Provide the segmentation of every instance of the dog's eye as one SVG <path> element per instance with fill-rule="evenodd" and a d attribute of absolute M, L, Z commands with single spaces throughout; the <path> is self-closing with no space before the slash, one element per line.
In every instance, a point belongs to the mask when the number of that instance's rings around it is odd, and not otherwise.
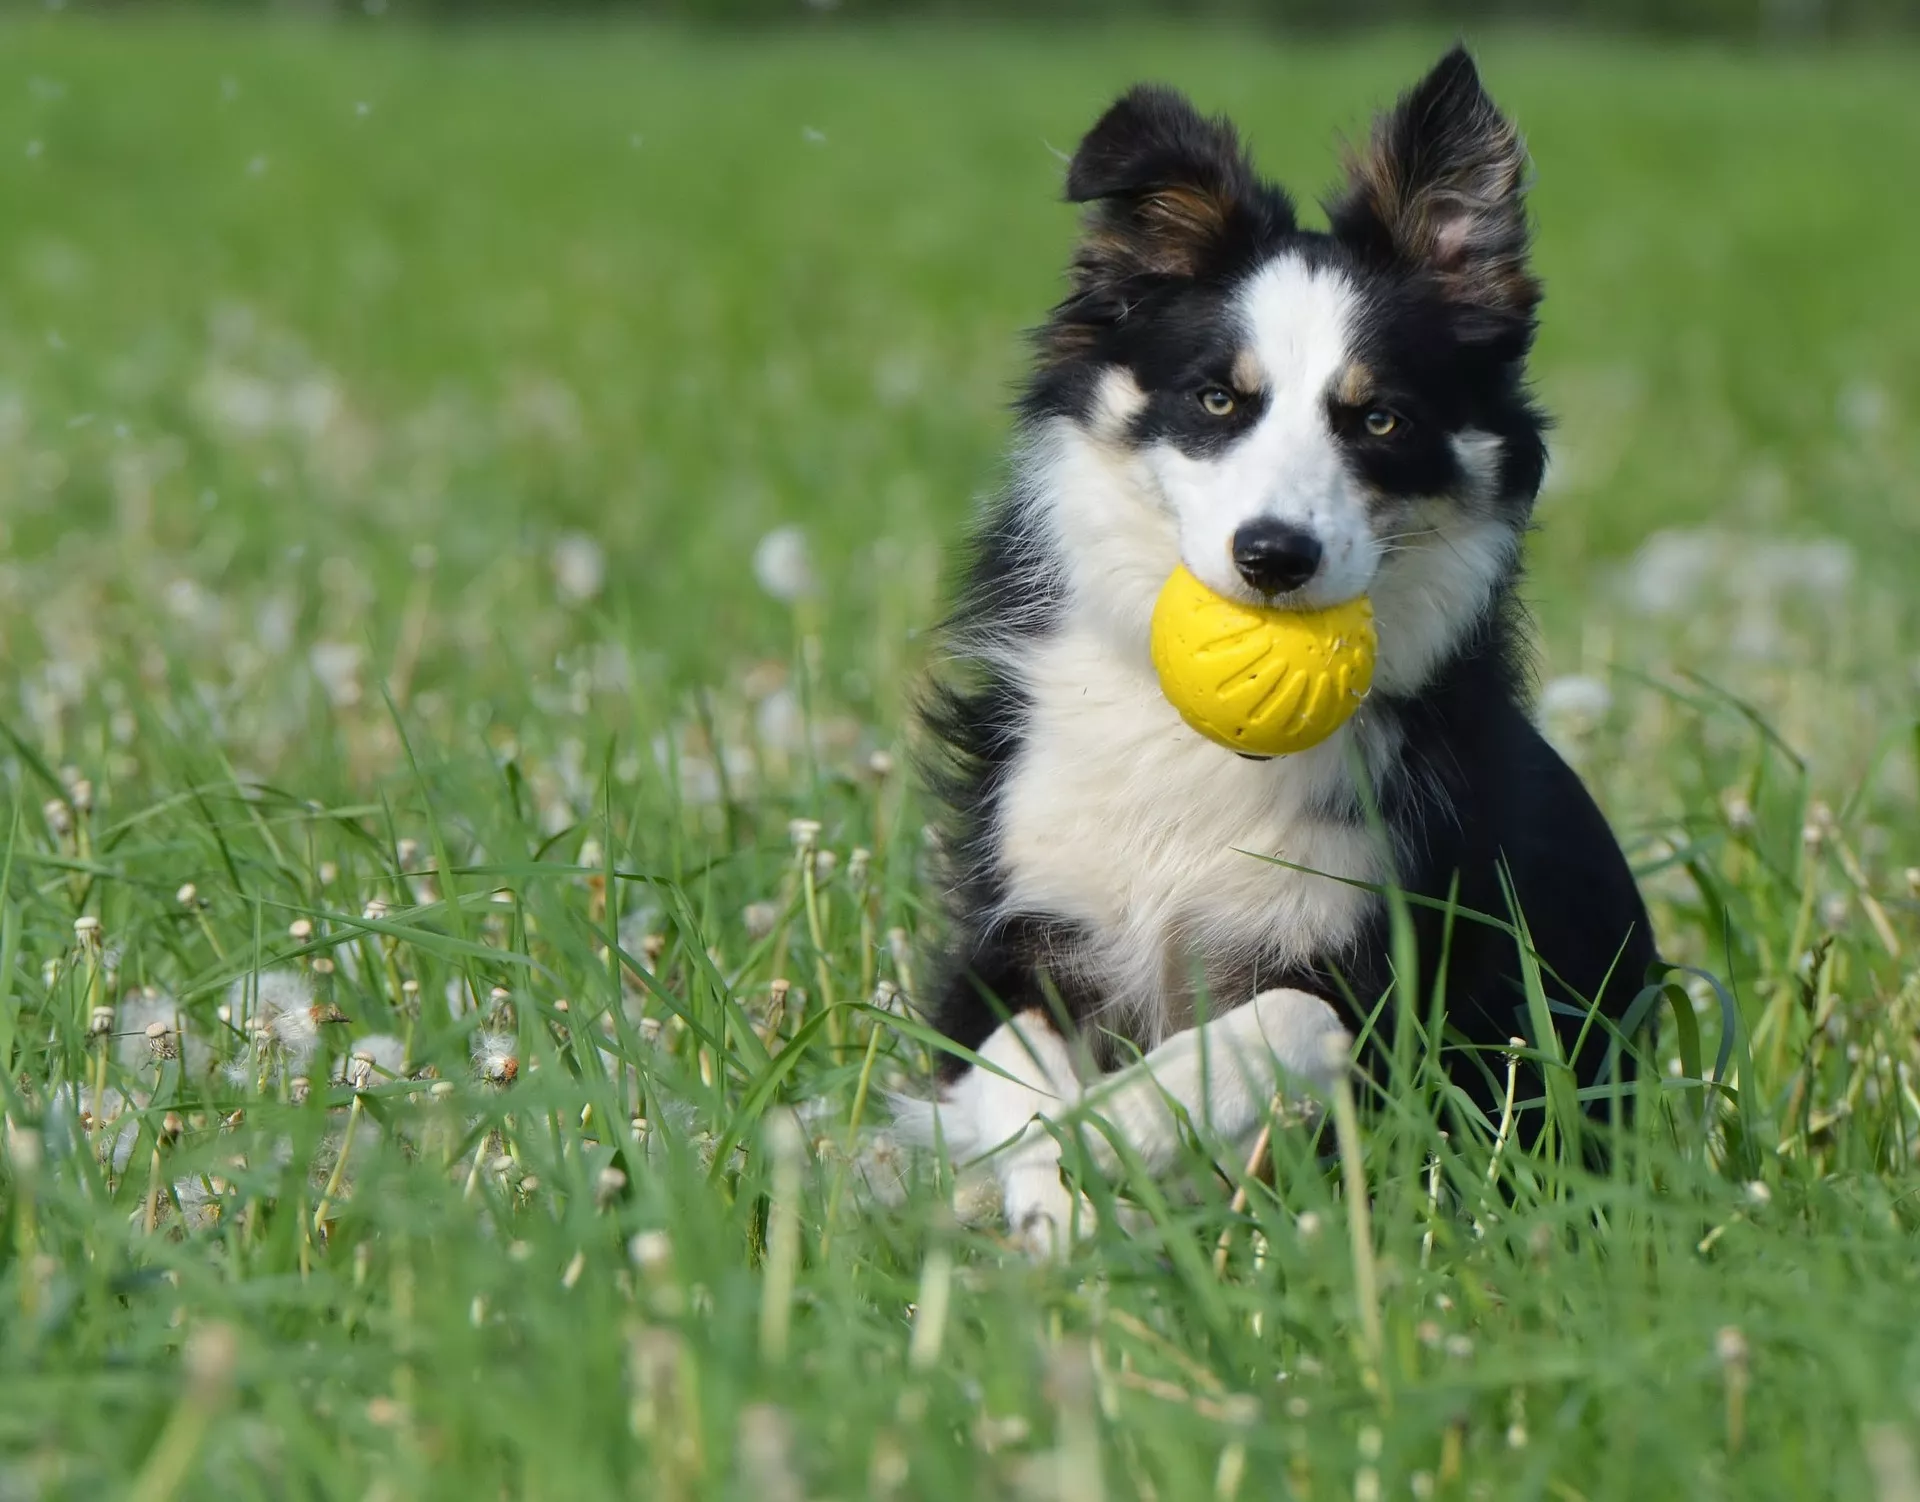
<path fill-rule="evenodd" d="M 1235 397 L 1223 387 L 1209 387 L 1199 393 L 1199 401 L 1204 411 L 1209 415 L 1215 417 L 1224 417 L 1233 413 L 1236 407 Z"/>
<path fill-rule="evenodd" d="M 1397 415 L 1385 409 L 1375 409 L 1368 412 L 1364 419 L 1364 426 L 1370 435 L 1379 438 L 1389 436 L 1400 429 L 1401 421 Z"/>

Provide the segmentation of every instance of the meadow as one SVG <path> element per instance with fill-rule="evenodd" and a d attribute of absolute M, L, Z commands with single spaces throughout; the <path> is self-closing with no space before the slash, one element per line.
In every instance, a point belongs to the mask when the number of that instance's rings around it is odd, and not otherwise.
<path fill-rule="evenodd" d="M 1270 1176 L 1194 1157 L 1180 1184 L 1088 1184 L 1131 1204 L 1061 1267 L 1034 1267 L 1003 1243 L 979 1184 L 891 1140 L 882 1096 L 925 1075 L 930 1045 L 912 1007 L 931 914 L 930 840 L 911 776 L 906 710 L 955 539 L 1001 475 L 1008 398 L 1072 237 L 1059 156 L 1124 83 L 1164 77 L 1244 122 L 1266 167 L 1311 198 L 1332 179 L 1336 145 L 1438 53 L 1442 36 L 1305 41 L 1234 30 L 801 29 L 755 36 L 561 26 L 437 31 L 43 12 L 0 24 L 0 767 L 9 799 L 0 874 L 0 1497 L 981 1499 L 1920 1497 L 1920 319 L 1909 285 L 1920 244 L 1920 54 L 1897 47 L 1794 56 L 1507 33 L 1476 38 L 1489 83 L 1529 135 L 1546 305 L 1536 384 L 1559 424 L 1530 554 L 1545 722 L 1617 822 L 1686 984 L 1663 1002 L 1659 1068 L 1610 1171 L 1439 1124 L 1425 1075 L 1362 1094 L 1358 1135 L 1278 1129 Z"/>

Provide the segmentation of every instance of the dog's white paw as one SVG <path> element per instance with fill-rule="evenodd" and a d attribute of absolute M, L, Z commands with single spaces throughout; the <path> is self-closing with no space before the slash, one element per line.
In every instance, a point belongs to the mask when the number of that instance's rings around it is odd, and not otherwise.
<path fill-rule="evenodd" d="M 1075 1239 L 1090 1235 L 1094 1223 L 1092 1206 L 1085 1196 L 1069 1190 L 1061 1178 L 1058 1158 L 1035 1156 L 1006 1165 L 1000 1174 L 1005 1222 L 1013 1241 L 1036 1262 L 1057 1261 L 1067 1256 Z"/>
<path fill-rule="evenodd" d="M 1282 1073 L 1283 1090 L 1288 1080 L 1306 1084 L 1315 1095 L 1324 1097 L 1351 1066 L 1352 1039 L 1340 1017 L 1325 1001 L 1304 991 L 1279 989 L 1259 993 L 1247 1004 L 1247 1011 Z"/>

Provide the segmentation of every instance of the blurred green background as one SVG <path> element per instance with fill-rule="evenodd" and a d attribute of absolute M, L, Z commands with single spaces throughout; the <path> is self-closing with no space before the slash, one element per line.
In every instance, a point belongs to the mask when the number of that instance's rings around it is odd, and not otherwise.
<path fill-rule="evenodd" d="M 563 651 L 607 633 L 554 606 L 550 551 L 573 531 L 604 552 L 604 587 L 570 603 L 611 615 L 640 675 L 674 688 L 717 681 L 785 640 L 783 610 L 745 583 L 754 541 L 785 522 L 811 532 L 835 658 L 885 624 L 868 691 L 883 694 L 905 630 L 932 617 L 939 552 L 999 473 L 1026 330 L 1059 292 L 1074 216 L 1058 202 L 1063 156 L 1111 94 L 1140 76 L 1169 80 L 1242 122 L 1263 165 L 1310 201 L 1333 180 L 1335 145 L 1430 62 L 1449 34 L 1411 29 L 1337 37 L 1222 25 L 864 26 L 835 12 L 759 33 L 607 23 L 415 26 L 393 15 L 346 25 L 73 10 L 9 23 L 1 63 L 0 471 L 6 532 L 0 639 L 17 670 L 85 653 L 88 634 L 147 640 L 191 667 L 242 624 L 247 647 L 334 642 L 374 666 L 394 653 L 413 565 L 435 550 L 435 594 L 412 682 L 523 705 Z M 1533 560 L 1555 660 L 1578 666 L 1602 577 L 1662 528 L 1829 537 L 1847 545 L 1868 577 L 1904 582 L 1920 564 L 1920 300 L 1907 294 L 1919 237 L 1920 91 L 1909 45 L 1792 50 L 1492 30 L 1477 37 L 1489 85 L 1521 122 L 1536 158 L 1540 265 L 1549 291 L 1536 381 L 1560 428 Z"/>

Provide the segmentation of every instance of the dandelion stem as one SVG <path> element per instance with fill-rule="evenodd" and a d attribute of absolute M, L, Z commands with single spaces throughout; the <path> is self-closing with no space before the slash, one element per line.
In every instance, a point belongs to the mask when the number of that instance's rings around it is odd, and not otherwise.
<path fill-rule="evenodd" d="M 1377 1374 L 1384 1343 L 1371 1223 L 1369 1191 L 1363 1158 L 1361 1132 L 1351 1082 L 1345 1069 L 1336 1076 L 1332 1089 L 1334 1122 L 1348 1204 L 1348 1223 L 1365 1358 Z"/>
<path fill-rule="evenodd" d="M 1511 1137 L 1513 1124 L 1519 1055 L 1517 1050 L 1525 1047 L 1525 1039 L 1510 1036 L 1501 1114 L 1486 1174 L 1486 1182 L 1490 1185 L 1496 1182 L 1502 1156 Z"/>
<path fill-rule="evenodd" d="M 762 1359 L 773 1365 L 784 1361 L 788 1344 L 800 1238 L 799 1209 L 802 1145 L 800 1128 L 789 1112 L 782 1111 L 769 1118 L 766 1139 L 772 1162 L 766 1267 L 763 1276 L 759 1334 Z"/>
<path fill-rule="evenodd" d="M 1245 1214 L 1249 1200 L 1249 1185 L 1264 1171 L 1270 1150 L 1273 1121 L 1282 1104 L 1281 1096 L 1277 1094 L 1269 1105 L 1267 1116 L 1249 1154 L 1242 1181 L 1236 1188 L 1228 1212 L 1235 1217 Z M 1221 1233 L 1214 1252 L 1213 1267 L 1216 1276 L 1224 1275 L 1234 1228 L 1230 1223 Z"/>
<path fill-rule="evenodd" d="M 151 1235 L 158 1226 L 161 1177 L 161 1155 L 159 1139 L 157 1134 L 150 1158 L 149 1179 L 144 1202 L 144 1230 Z"/>
<path fill-rule="evenodd" d="M 1441 1174 L 1441 1163 L 1438 1155 L 1434 1154 L 1429 1157 L 1427 1169 L 1427 1207 L 1428 1223 L 1422 1237 L 1420 1266 L 1424 1270 L 1429 1267 L 1435 1238 L 1435 1228 L 1438 1218 L 1439 1193 Z"/>
<path fill-rule="evenodd" d="M 951 1254 L 944 1245 L 936 1244 L 928 1253 L 922 1267 L 908 1356 L 909 1366 L 916 1371 L 929 1371 L 938 1363 L 942 1349 L 950 1297 L 953 1266 Z"/>
<path fill-rule="evenodd" d="M 821 1250 L 824 1258 L 837 1223 L 838 1213 L 849 1165 L 854 1159 L 882 1034 L 882 1029 L 876 1023 L 870 1031 L 850 1115 L 843 1161 L 837 1166 L 825 1224 L 822 1231 Z"/>
<path fill-rule="evenodd" d="M 129 1502 L 169 1502 L 186 1482 L 215 1418 L 225 1407 L 230 1396 L 237 1341 L 230 1327 L 217 1326 L 198 1332 L 190 1338 L 182 1357 L 187 1379 L 185 1390 L 128 1494 Z"/>
<path fill-rule="evenodd" d="M 814 951 L 816 976 L 822 1006 L 828 1014 L 827 1028 L 835 1052 L 844 1044 L 841 1016 L 836 1006 L 827 955 L 824 927 L 815 869 L 816 851 L 809 846 L 801 851 L 802 868 L 801 875 L 809 936 Z"/>
<path fill-rule="evenodd" d="M 362 1112 L 362 1096 L 356 1091 L 351 1104 L 347 1123 L 339 1152 L 314 1213 L 312 1224 L 316 1234 L 324 1235 L 324 1229 L 332 1201 L 344 1178 L 357 1128 Z"/>

